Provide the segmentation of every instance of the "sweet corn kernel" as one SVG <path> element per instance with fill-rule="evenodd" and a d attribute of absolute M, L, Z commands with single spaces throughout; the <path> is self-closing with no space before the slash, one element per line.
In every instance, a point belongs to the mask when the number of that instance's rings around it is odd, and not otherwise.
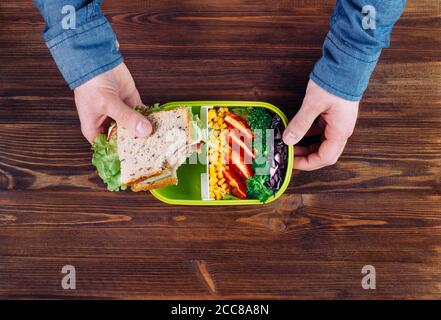
<path fill-rule="evenodd" d="M 208 113 L 208 119 L 213 119 L 216 115 L 216 110 L 214 109 L 210 109 Z"/>

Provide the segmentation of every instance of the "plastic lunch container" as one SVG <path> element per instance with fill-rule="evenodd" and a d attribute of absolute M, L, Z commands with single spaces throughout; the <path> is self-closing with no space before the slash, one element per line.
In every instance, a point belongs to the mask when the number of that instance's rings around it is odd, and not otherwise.
<path fill-rule="evenodd" d="M 207 206 L 214 206 L 218 205 L 222 206 L 231 205 L 263 205 L 257 200 L 216 200 L 210 199 L 205 195 L 208 191 L 208 164 L 197 163 L 193 164 L 186 163 L 179 167 L 177 174 L 179 181 L 178 185 L 154 190 L 151 191 L 154 197 L 167 204 L 180 205 Z M 285 128 L 287 124 L 287 119 L 283 112 L 272 104 L 261 102 L 237 101 L 184 101 L 180 102 L 171 102 L 160 106 L 165 110 L 173 109 L 177 107 L 186 106 L 192 107 L 192 113 L 199 114 L 202 124 L 202 129 L 208 128 L 208 109 L 215 107 L 257 107 L 269 109 L 281 118 Z M 291 178 L 294 156 L 294 150 L 293 146 L 288 146 L 288 162 L 284 180 L 279 190 L 266 203 L 274 201 L 282 195 L 286 190 L 289 184 Z M 208 148 L 206 143 L 201 152 L 208 156 Z"/>

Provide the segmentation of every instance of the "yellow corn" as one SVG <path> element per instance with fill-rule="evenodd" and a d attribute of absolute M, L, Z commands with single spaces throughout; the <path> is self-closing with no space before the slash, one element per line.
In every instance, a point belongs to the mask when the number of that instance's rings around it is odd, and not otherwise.
<path fill-rule="evenodd" d="M 216 108 L 210 109 L 208 113 L 209 127 L 211 129 L 210 133 L 210 138 L 209 159 L 210 163 L 209 168 L 209 184 L 210 198 L 212 199 L 221 200 L 225 195 L 230 193 L 230 189 L 225 180 L 223 174 L 223 170 L 225 167 L 226 159 L 229 149 L 226 132 L 227 126 L 224 120 L 225 114 L 229 109 L 225 107 Z"/>
<path fill-rule="evenodd" d="M 216 110 L 214 109 L 210 109 L 208 113 L 208 119 L 213 119 L 216 115 Z"/>

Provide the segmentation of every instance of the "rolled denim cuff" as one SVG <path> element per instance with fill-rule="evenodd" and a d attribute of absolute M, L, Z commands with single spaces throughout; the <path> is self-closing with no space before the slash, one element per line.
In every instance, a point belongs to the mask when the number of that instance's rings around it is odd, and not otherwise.
<path fill-rule="evenodd" d="M 51 39 L 46 38 L 46 44 L 50 51 L 59 69 L 69 86 L 72 90 L 96 76 L 114 68 L 122 62 L 123 58 L 118 49 L 116 36 L 107 20 L 104 16 L 100 15 L 94 19 L 74 29 L 67 30 Z"/>
<path fill-rule="evenodd" d="M 327 36 L 324 44 L 322 56 L 315 65 L 309 78 L 318 85 L 329 92 L 344 99 L 354 101 L 358 101 L 362 98 L 363 94 L 367 87 L 371 75 L 378 61 L 381 51 L 380 49 L 377 54 L 370 56 L 362 53 L 350 47 L 349 43 L 340 40 L 330 31 Z"/>

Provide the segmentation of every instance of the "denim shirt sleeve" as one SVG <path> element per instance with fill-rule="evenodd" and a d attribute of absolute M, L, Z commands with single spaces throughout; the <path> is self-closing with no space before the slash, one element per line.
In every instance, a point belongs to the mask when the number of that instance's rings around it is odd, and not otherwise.
<path fill-rule="evenodd" d="M 359 101 L 367 87 L 370 77 L 378 61 L 382 49 L 389 46 L 390 36 L 393 26 L 400 17 L 405 6 L 406 0 L 338 0 L 331 20 L 331 28 L 324 42 L 322 56 L 315 65 L 310 77 L 314 82 L 329 92 L 346 100 Z M 365 5 L 370 5 L 375 11 L 375 16 L 369 16 L 375 20 L 375 27 L 371 24 L 365 29 L 362 21 L 368 19 L 367 14 L 362 12 Z"/>
<path fill-rule="evenodd" d="M 46 24 L 43 37 L 60 71 L 72 90 L 96 76 L 109 70 L 121 63 L 123 59 L 121 54 L 118 49 L 116 37 L 109 23 L 100 10 L 101 0 L 34 0 L 35 4 L 44 18 Z M 64 6 L 72 6 L 75 10 L 75 23 L 74 28 L 65 28 L 70 25 L 66 23 L 68 12 L 62 13 Z"/>

